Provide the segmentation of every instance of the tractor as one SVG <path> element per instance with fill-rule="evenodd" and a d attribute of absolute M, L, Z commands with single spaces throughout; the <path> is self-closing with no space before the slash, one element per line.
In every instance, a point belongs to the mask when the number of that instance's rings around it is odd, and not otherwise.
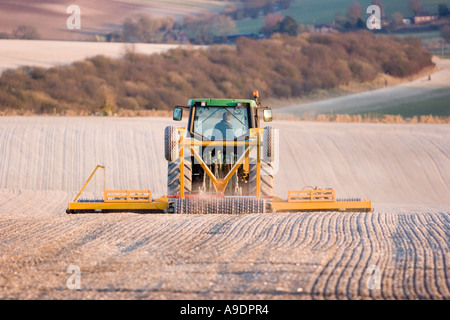
<path fill-rule="evenodd" d="M 98 168 L 106 169 L 101 165 L 97 166 L 77 196 L 69 205 L 66 213 L 113 212 L 227 214 L 321 211 L 373 211 L 371 202 L 357 198 L 337 199 L 334 189 L 313 188 L 309 190 L 304 189 L 289 191 L 287 199 L 282 199 L 274 194 L 274 178 L 279 164 L 278 140 L 278 131 L 271 126 L 261 126 L 261 122 L 272 122 L 272 109 L 261 106 L 258 91 L 253 91 L 253 99 L 223 99 L 201 98 L 190 99 L 185 106 L 175 106 L 173 110 L 173 121 L 182 121 L 185 109 L 188 124 L 184 127 L 178 126 L 166 126 L 164 134 L 164 155 L 167 162 L 167 194 L 153 200 L 151 190 L 104 190 L 104 198 L 93 200 L 78 199 Z"/>

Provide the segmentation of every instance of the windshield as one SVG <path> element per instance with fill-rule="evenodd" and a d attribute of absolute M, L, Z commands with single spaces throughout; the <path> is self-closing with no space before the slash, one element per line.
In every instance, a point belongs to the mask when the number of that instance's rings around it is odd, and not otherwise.
<path fill-rule="evenodd" d="M 247 108 L 221 107 L 195 107 L 194 124 L 193 129 L 195 133 L 199 134 L 208 139 L 221 140 L 231 140 L 247 134 L 249 130 L 249 123 L 248 119 Z"/>

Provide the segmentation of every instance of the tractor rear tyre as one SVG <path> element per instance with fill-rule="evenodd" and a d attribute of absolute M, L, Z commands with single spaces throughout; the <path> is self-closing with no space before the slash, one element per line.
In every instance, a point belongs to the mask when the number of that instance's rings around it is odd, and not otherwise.
<path fill-rule="evenodd" d="M 177 128 L 174 126 L 167 126 L 165 129 L 165 157 L 167 161 L 172 162 L 179 158 L 179 148 L 178 146 L 179 136 Z"/>
<path fill-rule="evenodd" d="M 274 161 L 276 156 L 276 150 L 275 145 L 276 141 L 275 136 L 275 131 L 273 127 L 269 126 L 268 126 L 263 129 L 263 141 L 262 156 L 262 160 L 263 160 L 268 163 Z"/>
<path fill-rule="evenodd" d="M 176 160 L 168 162 L 168 195 L 172 196 L 181 194 L 181 190 L 180 188 L 181 184 L 180 181 L 181 177 L 181 173 L 180 158 L 176 159 Z M 184 182 L 184 193 L 186 194 L 191 193 L 192 187 L 192 165 L 191 161 L 185 158 L 184 161 L 184 172 L 183 176 Z"/>

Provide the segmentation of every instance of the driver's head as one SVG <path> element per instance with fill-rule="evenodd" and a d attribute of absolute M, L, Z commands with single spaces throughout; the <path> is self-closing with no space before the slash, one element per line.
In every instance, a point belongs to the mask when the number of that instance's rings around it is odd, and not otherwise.
<path fill-rule="evenodd" d="M 231 119 L 231 114 L 228 112 L 224 112 L 223 115 L 223 120 L 227 122 L 229 122 Z"/>

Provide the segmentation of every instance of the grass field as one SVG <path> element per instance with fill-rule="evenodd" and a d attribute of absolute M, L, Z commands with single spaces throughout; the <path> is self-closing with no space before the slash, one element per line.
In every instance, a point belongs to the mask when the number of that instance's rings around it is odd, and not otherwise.
<path fill-rule="evenodd" d="M 349 7 L 355 0 L 335 0 L 331 1 L 319 0 L 297 0 L 292 2 L 290 8 L 282 11 L 283 16 L 292 16 L 299 24 L 310 25 L 314 23 L 319 24 L 331 24 L 334 20 L 337 13 L 343 16 L 345 16 Z M 394 1 L 382 1 L 385 7 L 385 14 L 389 19 L 395 11 L 402 13 L 404 17 L 408 17 L 412 16 L 412 12 L 408 8 L 408 4 L 409 0 L 398 0 Z M 236 22 L 237 29 L 241 32 L 257 32 L 263 25 L 264 18 L 249 19 Z M 423 10 L 432 13 L 437 13 L 438 4 L 447 2 L 442 0 L 422 0 Z M 365 9 L 371 4 L 371 0 L 358 0 L 363 8 L 362 17 L 368 17 L 365 13 Z"/>
<path fill-rule="evenodd" d="M 397 91 L 401 96 L 396 98 L 396 90 L 382 89 L 325 100 L 277 109 L 276 113 L 289 113 L 300 117 L 321 114 L 329 114 L 331 110 L 333 114 L 366 115 L 373 117 L 384 115 L 399 115 L 405 118 L 430 115 L 440 117 L 450 117 L 450 111 L 449 105 L 450 97 L 450 88 L 422 90 L 412 87 L 405 87 L 401 90 Z"/>
<path fill-rule="evenodd" d="M 449 105 L 450 97 L 450 91 L 447 87 L 446 89 L 438 89 L 427 92 L 413 100 L 407 101 L 393 101 L 376 110 L 376 114 L 383 114 L 400 115 L 404 117 L 411 117 L 423 115 L 444 116 L 450 116 L 450 109 Z M 370 109 L 357 111 L 353 114 L 360 114 L 369 113 Z"/>
<path fill-rule="evenodd" d="M 329 114 L 331 109 L 334 114 L 371 115 L 382 114 L 400 115 L 404 117 L 408 117 L 424 115 L 443 116 L 450 116 L 450 110 L 449 106 L 450 96 L 450 60 L 435 57 L 433 60 L 437 66 L 437 71 L 431 74 L 429 79 L 426 74 L 415 80 L 389 87 L 363 92 L 345 95 L 317 101 L 292 103 L 289 107 L 284 107 L 274 110 L 278 113 L 283 114 L 292 114 L 302 117 L 306 115 L 321 114 Z"/>

